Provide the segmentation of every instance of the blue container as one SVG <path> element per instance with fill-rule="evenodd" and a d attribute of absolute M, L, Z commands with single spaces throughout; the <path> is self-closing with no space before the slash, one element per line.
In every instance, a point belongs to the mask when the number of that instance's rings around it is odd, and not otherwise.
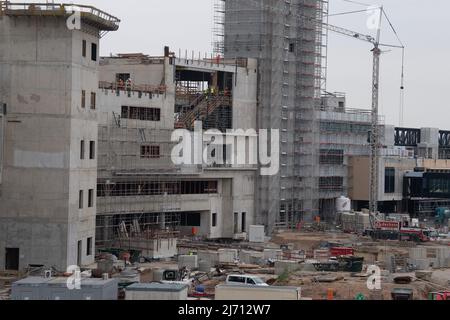
<path fill-rule="evenodd" d="M 195 291 L 199 293 L 205 293 L 205 287 L 201 285 L 197 286 L 196 285 Z"/>

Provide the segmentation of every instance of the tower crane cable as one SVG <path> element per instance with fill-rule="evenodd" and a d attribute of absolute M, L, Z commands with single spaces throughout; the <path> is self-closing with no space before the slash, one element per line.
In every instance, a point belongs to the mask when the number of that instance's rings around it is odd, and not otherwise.
<path fill-rule="evenodd" d="M 367 11 L 365 8 L 364 10 L 360 10 L 344 12 L 336 13 L 327 15 L 330 17 L 335 16 L 349 15 L 348 14 L 360 13 L 367 12 Z"/>
<path fill-rule="evenodd" d="M 399 115 L 399 126 L 402 127 L 404 123 L 404 109 L 405 105 L 404 94 L 405 85 L 404 81 L 405 77 L 404 73 L 405 67 L 405 47 L 398 34 L 395 28 L 391 22 L 387 14 L 383 8 L 383 14 L 388 22 L 399 43 L 401 44 L 402 48 L 402 53 L 401 74 L 400 96 Z"/>

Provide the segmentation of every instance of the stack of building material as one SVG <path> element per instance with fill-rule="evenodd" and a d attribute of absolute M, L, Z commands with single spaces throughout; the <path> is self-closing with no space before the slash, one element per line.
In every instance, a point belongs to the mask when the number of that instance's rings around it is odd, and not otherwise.
<path fill-rule="evenodd" d="M 365 230 L 370 228 L 370 216 L 368 213 L 362 212 L 351 212 L 349 213 L 343 213 L 341 217 L 342 223 L 342 230 L 345 232 L 352 232 L 361 233 Z"/>
<path fill-rule="evenodd" d="M 357 232 L 360 233 L 361 233 L 370 228 L 370 213 L 358 212 L 356 214 L 356 220 Z"/>
<path fill-rule="evenodd" d="M 355 232 L 356 228 L 356 220 L 354 211 L 349 213 L 343 213 L 341 217 L 342 225 L 342 230 L 345 232 Z"/>

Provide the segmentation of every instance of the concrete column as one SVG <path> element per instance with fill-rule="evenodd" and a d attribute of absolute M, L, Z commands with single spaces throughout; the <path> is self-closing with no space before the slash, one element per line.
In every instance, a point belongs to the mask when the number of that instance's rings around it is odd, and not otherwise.
<path fill-rule="evenodd" d="M 391 148 L 393 149 L 395 145 L 395 127 L 391 125 L 385 125 L 384 128 L 384 132 L 382 132 L 381 141 L 380 141 L 382 145 L 386 146 L 387 148 Z"/>
<path fill-rule="evenodd" d="M 438 159 L 439 155 L 439 128 L 421 128 L 421 142 L 418 146 L 419 157 L 430 159 Z"/>
<path fill-rule="evenodd" d="M 160 221 L 159 222 L 160 229 L 165 229 L 166 225 L 165 222 L 165 218 L 166 214 L 163 212 L 164 213 L 160 213 L 159 218 Z"/>

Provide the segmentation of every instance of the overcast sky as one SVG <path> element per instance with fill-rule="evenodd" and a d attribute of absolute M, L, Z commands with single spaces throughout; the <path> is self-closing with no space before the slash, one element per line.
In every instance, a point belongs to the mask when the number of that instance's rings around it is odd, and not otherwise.
<path fill-rule="evenodd" d="M 405 126 L 418 127 L 439 127 L 443 129 L 450 129 L 447 93 L 450 93 L 450 83 L 447 78 L 450 73 L 449 57 L 450 53 L 448 20 L 450 21 L 450 0 L 376 0 L 354 0 L 372 5 L 383 5 L 389 17 L 406 47 L 405 83 Z M 101 54 L 139 52 L 155 55 L 162 55 L 164 45 L 169 45 L 177 54 L 179 49 L 205 53 L 211 51 L 213 16 L 213 0 L 129 0 L 125 1 L 113 0 L 79 0 L 74 3 L 91 4 L 122 19 L 120 30 L 109 34 L 103 39 L 101 46 Z M 328 91 L 347 92 L 347 107 L 369 109 L 371 101 L 371 85 L 372 67 L 371 44 L 336 34 L 330 33 L 329 46 Z M 381 64 L 381 85 L 380 110 L 386 117 L 386 123 L 399 125 L 401 51 L 395 49 L 382 55 Z M 355 14 L 330 17 L 329 23 L 363 33 L 374 33 L 367 26 L 368 13 L 364 12 Z M 367 7 L 344 0 L 330 0 L 330 14 L 365 9 Z M 385 19 L 382 37 L 383 42 L 396 44 L 396 40 Z"/>

